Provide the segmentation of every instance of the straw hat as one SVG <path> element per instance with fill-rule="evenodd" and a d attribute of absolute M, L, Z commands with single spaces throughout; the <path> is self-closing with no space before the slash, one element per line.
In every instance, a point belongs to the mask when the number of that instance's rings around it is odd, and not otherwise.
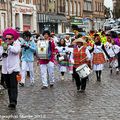
<path fill-rule="evenodd" d="M 81 38 L 79 38 L 75 40 L 74 39 L 73 43 L 78 43 L 79 42 L 86 43 L 86 41 Z"/>

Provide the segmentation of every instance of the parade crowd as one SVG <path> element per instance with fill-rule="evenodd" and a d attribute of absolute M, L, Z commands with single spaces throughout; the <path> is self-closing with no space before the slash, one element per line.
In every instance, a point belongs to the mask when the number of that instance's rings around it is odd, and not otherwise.
<path fill-rule="evenodd" d="M 38 33 L 35 39 L 33 39 L 31 34 L 28 30 L 23 32 L 23 38 L 21 38 L 19 33 L 16 29 L 8 28 L 3 33 L 3 38 L 0 38 L 0 56 L 2 59 L 1 83 L 2 86 L 8 90 L 9 102 L 8 108 L 15 109 L 17 104 L 18 90 L 18 85 L 21 87 L 25 87 L 25 83 L 27 72 L 29 70 L 30 78 L 30 85 L 34 86 L 35 82 L 35 75 L 34 71 L 35 71 L 34 63 L 36 62 L 39 67 L 40 74 L 40 78 L 43 85 L 41 89 L 43 90 L 54 87 L 55 81 L 55 67 L 56 65 L 61 75 L 61 80 L 65 80 L 65 74 L 71 74 L 73 80 L 75 80 L 77 91 L 82 93 L 85 92 L 87 79 L 89 81 L 89 76 L 93 70 L 96 74 L 96 81 L 101 82 L 104 78 L 101 77 L 105 62 L 108 63 L 111 74 L 114 69 L 116 72 L 116 74 L 119 74 L 120 68 L 120 34 L 117 35 L 116 33 L 105 34 L 105 32 L 101 30 L 97 31 L 91 30 L 88 34 L 84 36 L 75 30 L 75 36 L 71 37 L 67 35 L 58 39 L 53 32 L 46 30 L 40 35 Z"/>

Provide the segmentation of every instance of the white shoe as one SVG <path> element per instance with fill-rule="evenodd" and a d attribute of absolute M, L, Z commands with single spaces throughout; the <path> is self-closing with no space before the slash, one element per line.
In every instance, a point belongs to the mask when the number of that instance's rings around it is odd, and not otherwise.
<path fill-rule="evenodd" d="M 116 70 L 116 74 L 119 74 L 119 69 L 117 68 Z"/>
<path fill-rule="evenodd" d="M 64 80 L 64 77 L 62 75 L 61 80 Z"/>
<path fill-rule="evenodd" d="M 31 82 L 31 86 L 34 86 L 34 82 Z"/>

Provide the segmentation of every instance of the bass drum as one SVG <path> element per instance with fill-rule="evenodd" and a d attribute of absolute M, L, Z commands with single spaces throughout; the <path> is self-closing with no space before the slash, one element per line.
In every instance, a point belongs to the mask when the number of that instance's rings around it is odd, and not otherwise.
<path fill-rule="evenodd" d="M 49 41 L 41 40 L 40 39 L 37 43 L 37 54 L 38 58 L 43 59 L 49 59 L 49 49 L 50 45 L 49 47 Z"/>

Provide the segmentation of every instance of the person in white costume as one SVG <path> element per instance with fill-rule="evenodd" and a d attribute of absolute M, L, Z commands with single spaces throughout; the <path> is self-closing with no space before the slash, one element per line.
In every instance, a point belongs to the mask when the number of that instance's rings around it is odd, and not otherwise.
<path fill-rule="evenodd" d="M 117 55 L 120 51 L 120 47 L 119 46 L 114 44 L 114 42 L 109 34 L 108 36 L 107 34 L 107 41 L 105 45 L 105 48 L 107 52 L 111 58 L 110 62 L 109 66 L 110 65 L 109 67 L 111 68 L 111 74 L 112 72 L 112 68 L 116 68 L 116 75 L 119 71 L 118 66 L 118 62 Z"/>
<path fill-rule="evenodd" d="M 31 36 L 31 33 L 28 31 L 26 31 L 23 33 L 24 37 L 24 41 L 22 41 L 21 45 L 22 49 L 22 53 L 20 54 L 22 54 L 21 58 L 22 64 L 22 70 L 21 71 L 22 75 L 22 79 L 20 83 L 18 84 L 23 87 L 24 87 L 26 77 L 26 73 L 28 70 L 29 67 L 30 75 L 30 81 L 31 85 L 34 85 L 34 71 L 33 66 L 34 58 L 34 54 L 36 51 L 36 46 L 35 42 L 34 42 L 30 40 Z"/>
<path fill-rule="evenodd" d="M 60 39 L 60 41 L 58 45 L 58 47 L 56 47 L 58 51 L 57 59 L 59 64 L 59 69 L 61 73 L 62 76 L 61 79 L 64 80 L 64 76 L 65 72 L 69 71 L 69 69 L 71 61 L 73 61 L 73 53 L 69 50 L 70 48 L 69 49 L 67 45 L 66 47 L 66 43 L 64 39 Z"/>
<path fill-rule="evenodd" d="M 9 103 L 8 107 L 11 109 L 15 109 L 17 104 L 18 91 L 18 87 L 17 85 L 18 83 L 17 78 L 18 73 L 19 75 L 20 69 L 20 53 L 21 49 L 20 42 L 16 39 L 18 39 L 19 35 L 17 31 L 11 28 L 6 29 L 3 33 L 3 36 L 5 39 L 4 43 L 2 44 L 0 52 L 0 56 L 2 56 L 2 69 L 3 79 L 5 80 L 8 92 L 9 99 Z"/>

